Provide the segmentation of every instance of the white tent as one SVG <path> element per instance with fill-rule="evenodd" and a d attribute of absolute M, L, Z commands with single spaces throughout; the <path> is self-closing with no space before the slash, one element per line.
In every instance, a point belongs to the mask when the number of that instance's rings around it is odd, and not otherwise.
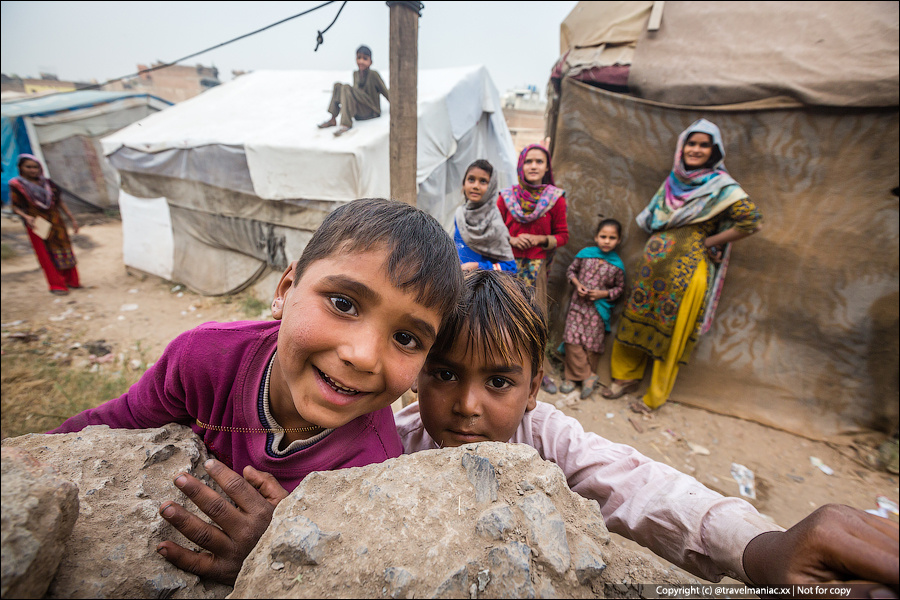
<path fill-rule="evenodd" d="M 296 259 L 322 218 L 340 203 L 363 197 L 389 197 L 389 104 L 383 100 L 382 118 L 355 122 L 353 128 L 341 137 L 333 137 L 334 129 L 319 130 L 315 125 L 328 117 L 326 110 L 334 82 L 351 80 L 350 72 L 264 71 L 245 75 L 104 138 L 103 150 L 122 177 L 120 200 L 124 235 L 124 259 L 127 265 L 181 283 L 204 294 L 222 294 L 242 289 L 267 273 L 280 272 L 290 260 Z M 484 66 L 418 72 L 417 204 L 450 227 L 465 167 L 475 159 L 486 158 L 495 166 L 501 187 L 515 181 L 515 150 L 501 111 L 500 97 Z"/>

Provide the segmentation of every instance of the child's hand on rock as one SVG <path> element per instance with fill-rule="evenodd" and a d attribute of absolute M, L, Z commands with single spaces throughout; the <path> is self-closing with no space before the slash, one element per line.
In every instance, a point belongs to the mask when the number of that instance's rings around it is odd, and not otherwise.
<path fill-rule="evenodd" d="M 159 513 L 189 540 L 204 548 L 206 552 L 190 551 L 171 541 L 159 543 L 157 551 L 170 562 L 181 569 L 206 578 L 233 585 L 243 563 L 269 525 L 275 506 L 289 494 L 272 475 L 247 466 L 242 477 L 217 460 L 209 460 L 203 466 L 220 487 L 237 505 L 232 505 L 222 496 L 190 474 L 182 473 L 176 477 L 175 484 L 196 506 L 213 520 L 219 527 L 207 523 L 174 502 L 164 502 Z"/>

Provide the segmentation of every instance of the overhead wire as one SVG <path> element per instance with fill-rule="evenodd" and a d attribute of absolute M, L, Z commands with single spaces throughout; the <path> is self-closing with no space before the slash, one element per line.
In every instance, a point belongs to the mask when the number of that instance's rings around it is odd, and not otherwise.
<path fill-rule="evenodd" d="M 337 20 L 347 2 L 345 0 L 336 15 L 332 22 L 328 26 L 325 30 L 317 32 L 317 42 L 314 51 L 317 51 L 320 45 L 324 43 L 323 35 L 332 27 Z"/>
<path fill-rule="evenodd" d="M 173 66 L 210 51 L 223 47 L 232 43 L 252 36 L 292 20 L 311 13 L 333 3 L 338 0 L 329 0 L 317 6 L 286 18 L 261 28 L 207 48 L 170 62 L 143 69 L 135 73 L 111 79 L 101 83 L 94 84 L 74 90 L 56 92 L 52 94 L 46 94 L 44 97 L 86 90 L 99 89 L 106 85 L 146 74 L 154 71 Z M 324 42 L 323 36 L 334 24 L 347 2 L 346 0 L 342 4 L 331 24 L 323 31 L 318 31 L 316 49 Z"/>

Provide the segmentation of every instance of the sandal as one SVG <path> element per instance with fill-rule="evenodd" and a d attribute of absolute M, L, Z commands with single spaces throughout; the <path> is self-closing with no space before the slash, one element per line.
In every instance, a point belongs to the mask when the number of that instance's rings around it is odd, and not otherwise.
<path fill-rule="evenodd" d="M 600 394 L 607 399 L 616 399 L 628 393 L 636 390 L 639 385 L 640 381 L 636 380 L 626 381 L 621 382 L 614 380 L 609 387 Z"/>
<path fill-rule="evenodd" d="M 581 399 L 586 399 L 591 396 L 598 382 L 598 378 L 596 375 L 592 375 L 583 381 L 581 395 Z"/>
<path fill-rule="evenodd" d="M 68 290 L 53 289 L 49 291 L 51 294 L 59 296 L 65 296 L 69 294 Z"/>
<path fill-rule="evenodd" d="M 575 383 L 571 381 L 564 379 L 559 387 L 559 391 L 564 394 L 567 394 L 571 392 L 575 389 Z"/>
<path fill-rule="evenodd" d="M 323 129 L 332 127 L 337 125 L 337 123 L 335 119 L 331 119 L 321 123 L 317 126 L 319 129 Z"/>
<path fill-rule="evenodd" d="M 342 135 L 350 130 L 352 128 L 345 126 L 341 126 L 338 130 L 334 132 L 334 136 L 337 137 Z"/>
<path fill-rule="evenodd" d="M 556 394 L 558 390 L 556 384 L 551 377 L 545 375 L 542 380 L 541 388 L 546 392 L 550 394 Z"/>

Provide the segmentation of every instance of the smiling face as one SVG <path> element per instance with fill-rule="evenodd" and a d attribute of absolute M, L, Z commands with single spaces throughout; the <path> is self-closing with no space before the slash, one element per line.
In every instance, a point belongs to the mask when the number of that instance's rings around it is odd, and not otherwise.
<path fill-rule="evenodd" d="M 613 251 L 617 246 L 620 240 L 618 229 L 613 225 L 604 225 L 598 232 L 595 237 L 595 241 L 599 249 L 605 252 Z"/>
<path fill-rule="evenodd" d="M 365 54 L 357 51 L 356 59 L 357 65 L 360 72 L 364 72 L 370 68 L 372 64 L 372 60 L 371 56 Z"/>
<path fill-rule="evenodd" d="M 463 191 L 467 201 L 476 203 L 481 201 L 489 186 L 491 178 L 491 175 L 481 168 L 473 167 L 466 174 L 463 184 Z"/>
<path fill-rule="evenodd" d="M 416 302 L 415 293 L 399 290 L 387 276 L 386 265 L 388 253 L 384 248 L 359 252 L 339 252 L 309 264 L 296 284 L 294 265 L 288 268 L 278 285 L 272 315 L 282 321 L 278 336 L 276 361 L 272 371 L 270 387 L 272 414 L 283 428 L 316 426 L 335 429 L 358 417 L 389 405 L 411 386 L 422 367 L 441 322 L 441 313 Z"/>
<path fill-rule="evenodd" d="M 546 154 L 540 149 L 534 148 L 526 154 L 523 164 L 523 172 L 526 183 L 536 186 L 541 184 L 545 175 L 548 170 L 548 163 Z"/>
<path fill-rule="evenodd" d="M 521 355 L 508 362 L 489 350 L 469 347 L 467 331 L 463 330 L 447 353 L 432 353 L 417 381 L 418 397 L 421 418 L 428 433 L 441 447 L 454 447 L 468 443 L 488 441 L 507 442 L 515 433 L 526 411 L 534 409 L 543 371 L 533 374 L 530 361 Z"/>
<path fill-rule="evenodd" d="M 683 162 L 687 170 L 694 170 L 704 167 L 711 158 L 713 151 L 713 142 L 712 137 L 707 133 L 692 133 L 685 142 L 683 150 Z"/>

